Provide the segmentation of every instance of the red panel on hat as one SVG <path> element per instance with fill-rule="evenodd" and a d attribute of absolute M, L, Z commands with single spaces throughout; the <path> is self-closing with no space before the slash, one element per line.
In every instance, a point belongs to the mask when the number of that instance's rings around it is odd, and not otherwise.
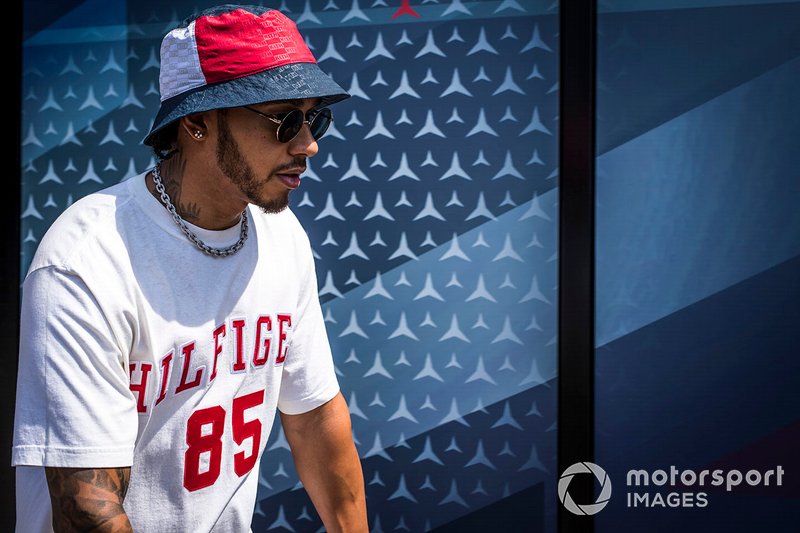
<path fill-rule="evenodd" d="M 302 62 L 307 63 L 317 63 L 309 50 L 293 22 L 277 10 L 271 10 L 259 16 L 241 9 L 214 16 L 199 17 L 195 22 L 195 34 L 200 64 L 207 83 L 215 83 L 238 78 L 287 64 Z"/>

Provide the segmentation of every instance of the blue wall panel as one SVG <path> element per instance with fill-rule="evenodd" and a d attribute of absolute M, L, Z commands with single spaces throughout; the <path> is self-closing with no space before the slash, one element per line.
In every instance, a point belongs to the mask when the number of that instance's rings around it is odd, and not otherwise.
<path fill-rule="evenodd" d="M 797 437 L 800 430 L 800 374 L 797 327 L 800 314 L 800 156 L 798 152 L 800 101 L 794 88 L 800 83 L 800 3 L 721 2 L 657 3 L 609 2 L 599 22 L 597 204 L 596 460 L 615 482 L 613 500 L 597 517 L 597 531 L 781 531 L 798 520 Z M 669 470 L 673 465 L 679 469 L 774 469 L 780 464 L 787 471 L 781 487 L 742 487 L 729 492 L 711 487 L 626 487 L 626 474 L 630 469 Z M 708 506 L 701 508 L 628 507 L 627 493 L 707 493 Z"/>

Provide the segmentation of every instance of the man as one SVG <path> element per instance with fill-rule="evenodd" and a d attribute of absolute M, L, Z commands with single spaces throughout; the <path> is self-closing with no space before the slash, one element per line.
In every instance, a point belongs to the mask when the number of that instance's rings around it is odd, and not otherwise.
<path fill-rule="evenodd" d="M 145 143 L 153 147 L 160 159 L 153 170 L 78 201 L 59 217 L 40 244 L 23 286 L 20 359 L 13 457 L 17 469 L 18 531 L 248 531 L 254 509 L 259 464 L 277 408 L 301 479 L 328 531 L 367 531 L 363 476 L 352 438 L 348 411 L 337 384 L 317 293 L 313 259 L 306 234 L 286 205 L 332 116 L 326 106 L 349 97 L 344 90 L 320 70 L 293 23 L 278 11 L 258 7 L 226 5 L 207 10 L 166 35 L 161 47 L 161 107 Z"/>

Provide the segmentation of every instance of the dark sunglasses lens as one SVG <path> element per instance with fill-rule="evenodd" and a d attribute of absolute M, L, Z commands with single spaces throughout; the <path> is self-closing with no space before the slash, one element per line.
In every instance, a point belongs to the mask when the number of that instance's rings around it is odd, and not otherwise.
<path fill-rule="evenodd" d="M 316 140 L 320 139 L 325 133 L 329 127 L 332 121 L 332 114 L 329 108 L 322 108 L 315 115 L 310 124 L 310 128 L 313 138 Z"/>
<path fill-rule="evenodd" d="M 281 122 L 278 128 L 277 134 L 279 142 L 286 143 L 292 140 L 299 132 L 302 127 L 305 118 L 303 113 L 300 109 L 295 109 L 288 113 Z"/>

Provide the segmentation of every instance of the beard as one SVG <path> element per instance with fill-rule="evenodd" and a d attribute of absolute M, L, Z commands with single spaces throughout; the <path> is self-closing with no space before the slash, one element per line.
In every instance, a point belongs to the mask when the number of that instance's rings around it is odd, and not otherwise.
<path fill-rule="evenodd" d="M 236 141 L 233 137 L 227 123 L 226 112 L 218 113 L 218 140 L 216 152 L 218 166 L 229 179 L 235 184 L 251 203 L 257 206 L 266 214 L 280 213 L 289 205 L 289 189 L 276 198 L 264 199 L 260 193 L 261 184 L 252 169 L 244 159 L 239 149 Z M 273 179 L 271 174 L 267 181 Z"/>

